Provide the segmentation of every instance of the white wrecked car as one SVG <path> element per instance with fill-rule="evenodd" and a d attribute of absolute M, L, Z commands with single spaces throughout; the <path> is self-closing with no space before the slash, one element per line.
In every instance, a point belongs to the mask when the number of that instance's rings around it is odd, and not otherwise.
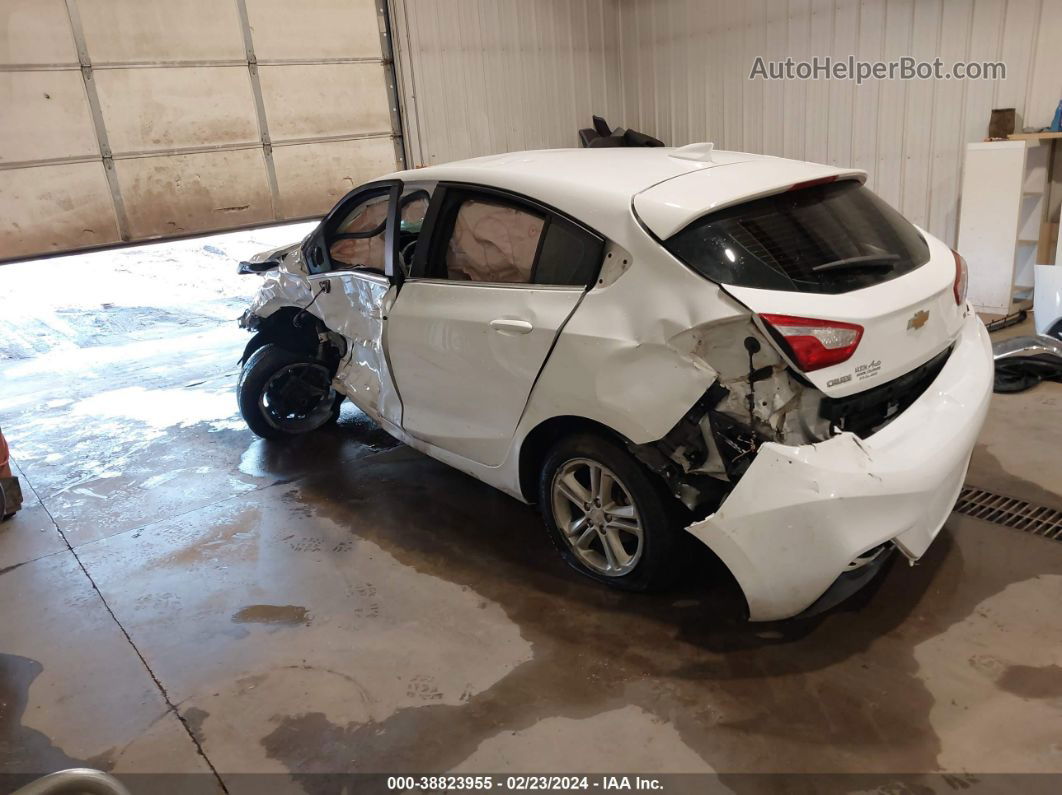
<path fill-rule="evenodd" d="M 241 271 L 265 273 L 263 286 L 240 324 L 254 331 L 238 386 L 240 410 L 253 431 L 266 438 L 305 433 L 335 419 L 345 397 L 401 441 L 541 509 L 549 532 L 567 562 L 593 579 L 627 590 L 664 586 L 677 570 L 681 536 L 690 532 L 723 561 L 743 590 L 751 620 L 779 619 L 825 609 L 868 581 L 895 549 L 914 562 L 927 550 L 956 501 L 991 396 L 992 364 L 988 334 L 966 302 L 966 266 L 959 254 L 910 224 L 863 186 L 864 172 L 693 145 L 680 148 L 582 149 L 514 153 L 401 172 L 348 193 L 303 242 L 241 263 Z"/>

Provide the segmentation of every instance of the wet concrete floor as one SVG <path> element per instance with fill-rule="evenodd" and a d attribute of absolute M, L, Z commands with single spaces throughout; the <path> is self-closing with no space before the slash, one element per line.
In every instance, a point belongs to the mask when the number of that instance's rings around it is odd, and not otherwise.
<path fill-rule="evenodd" d="M 875 586 L 843 607 L 815 620 L 754 626 L 741 621 L 741 602 L 726 574 L 704 562 L 673 593 L 645 597 L 612 592 L 573 575 L 553 553 L 534 510 L 395 442 L 349 406 L 337 427 L 283 444 L 255 439 L 237 417 L 232 388 L 245 333 L 212 318 L 148 340 L 114 336 L 0 361 L 0 418 L 28 498 L 24 510 L 0 528 L 0 773 L 38 773 L 83 764 L 114 771 L 199 773 L 234 790 L 237 773 L 392 772 L 946 772 L 961 775 L 1062 770 L 1062 544 L 955 515 L 919 566 L 893 565 Z M 1045 384 L 1023 395 L 996 397 L 968 479 L 980 486 L 1062 508 L 1062 385 Z M 743 778 L 719 780 L 741 792 Z"/>

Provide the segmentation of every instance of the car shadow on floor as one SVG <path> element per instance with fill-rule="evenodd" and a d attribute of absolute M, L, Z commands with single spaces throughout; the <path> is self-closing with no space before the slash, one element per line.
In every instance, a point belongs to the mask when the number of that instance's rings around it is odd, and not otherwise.
<path fill-rule="evenodd" d="M 360 413 L 308 437 L 278 444 L 262 442 L 257 461 L 262 471 L 281 476 L 299 471 L 308 458 L 314 460 L 313 472 L 299 480 L 299 501 L 315 512 L 354 529 L 416 569 L 467 586 L 498 602 L 512 616 L 536 622 L 563 603 L 566 612 L 601 618 L 623 616 L 625 620 L 707 652 L 726 653 L 792 644 L 826 634 L 831 638 L 823 654 L 803 659 L 814 668 L 849 656 L 902 623 L 926 593 L 945 558 L 961 569 L 961 560 L 946 529 L 916 569 L 892 561 L 870 585 L 842 604 L 813 618 L 750 624 L 741 590 L 720 561 L 692 536 L 684 536 L 682 569 L 673 587 L 664 593 L 641 594 L 618 591 L 596 583 L 567 567 L 549 541 L 536 508 L 523 504 L 470 477 L 398 443 Z M 542 627 L 546 632 L 578 631 L 555 620 Z M 697 676 L 696 666 L 683 664 L 685 675 Z"/>
<path fill-rule="evenodd" d="M 403 445 L 344 465 L 323 468 L 291 485 L 293 508 L 336 524 L 420 573 L 461 586 L 500 607 L 532 648 L 532 657 L 462 703 L 407 706 L 376 723 L 335 723 L 314 709 L 276 718 L 276 729 L 261 741 L 268 754 L 293 770 L 305 770 L 310 758 L 318 770 L 343 770 L 350 763 L 345 755 L 319 757 L 318 748 L 358 749 L 359 769 L 440 770 L 459 764 L 489 739 L 519 733 L 546 719 L 586 720 L 620 709 L 637 708 L 674 725 L 685 742 L 711 764 L 715 760 L 719 721 L 743 736 L 816 745 L 826 757 L 851 753 L 853 748 L 885 748 L 914 769 L 933 769 L 940 743 L 926 721 L 934 699 L 919 676 L 915 647 L 970 612 L 985 594 L 963 582 L 963 557 L 951 534 L 945 529 L 917 568 L 891 564 L 872 585 L 838 607 L 812 619 L 753 624 L 746 621 L 743 596 L 721 564 L 691 538 L 679 583 L 666 593 L 636 594 L 613 590 L 569 570 L 550 543 L 536 510 Z M 868 710 L 859 694 L 896 693 L 895 701 Z M 779 769 L 800 769 L 797 758 L 778 758 Z M 824 708 L 825 693 L 837 707 Z"/>
<path fill-rule="evenodd" d="M 311 433 L 282 440 L 267 440 L 254 437 L 240 459 L 239 470 L 246 475 L 270 480 L 274 484 L 290 482 L 312 472 L 330 469 L 395 447 L 401 444 L 360 411 L 346 402 L 338 422 Z"/>

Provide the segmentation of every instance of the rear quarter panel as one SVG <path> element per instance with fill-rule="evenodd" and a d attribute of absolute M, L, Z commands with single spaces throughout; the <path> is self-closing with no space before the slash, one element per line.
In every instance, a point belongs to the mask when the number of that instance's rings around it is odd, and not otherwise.
<path fill-rule="evenodd" d="M 714 369 L 682 344 L 691 328 L 726 323 L 749 313 L 716 286 L 681 265 L 641 230 L 632 214 L 627 248 L 611 247 L 612 263 L 607 258 L 603 278 L 585 297 L 564 328 L 532 391 L 517 433 L 518 441 L 541 422 L 556 416 L 579 416 L 599 422 L 638 444 L 660 439 L 677 423 L 717 377 Z M 627 268 L 610 284 L 608 268 Z"/>

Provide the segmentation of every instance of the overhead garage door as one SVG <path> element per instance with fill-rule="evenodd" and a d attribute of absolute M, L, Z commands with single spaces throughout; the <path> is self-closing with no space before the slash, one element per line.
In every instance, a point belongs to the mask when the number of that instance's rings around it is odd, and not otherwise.
<path fill-rule="evenodd" d="M 4 0 L 0 5 L 0 260 L 319 216 L 351 187 L 394 169 L 402 156 L 383 0 L 165 0 Z"/>

